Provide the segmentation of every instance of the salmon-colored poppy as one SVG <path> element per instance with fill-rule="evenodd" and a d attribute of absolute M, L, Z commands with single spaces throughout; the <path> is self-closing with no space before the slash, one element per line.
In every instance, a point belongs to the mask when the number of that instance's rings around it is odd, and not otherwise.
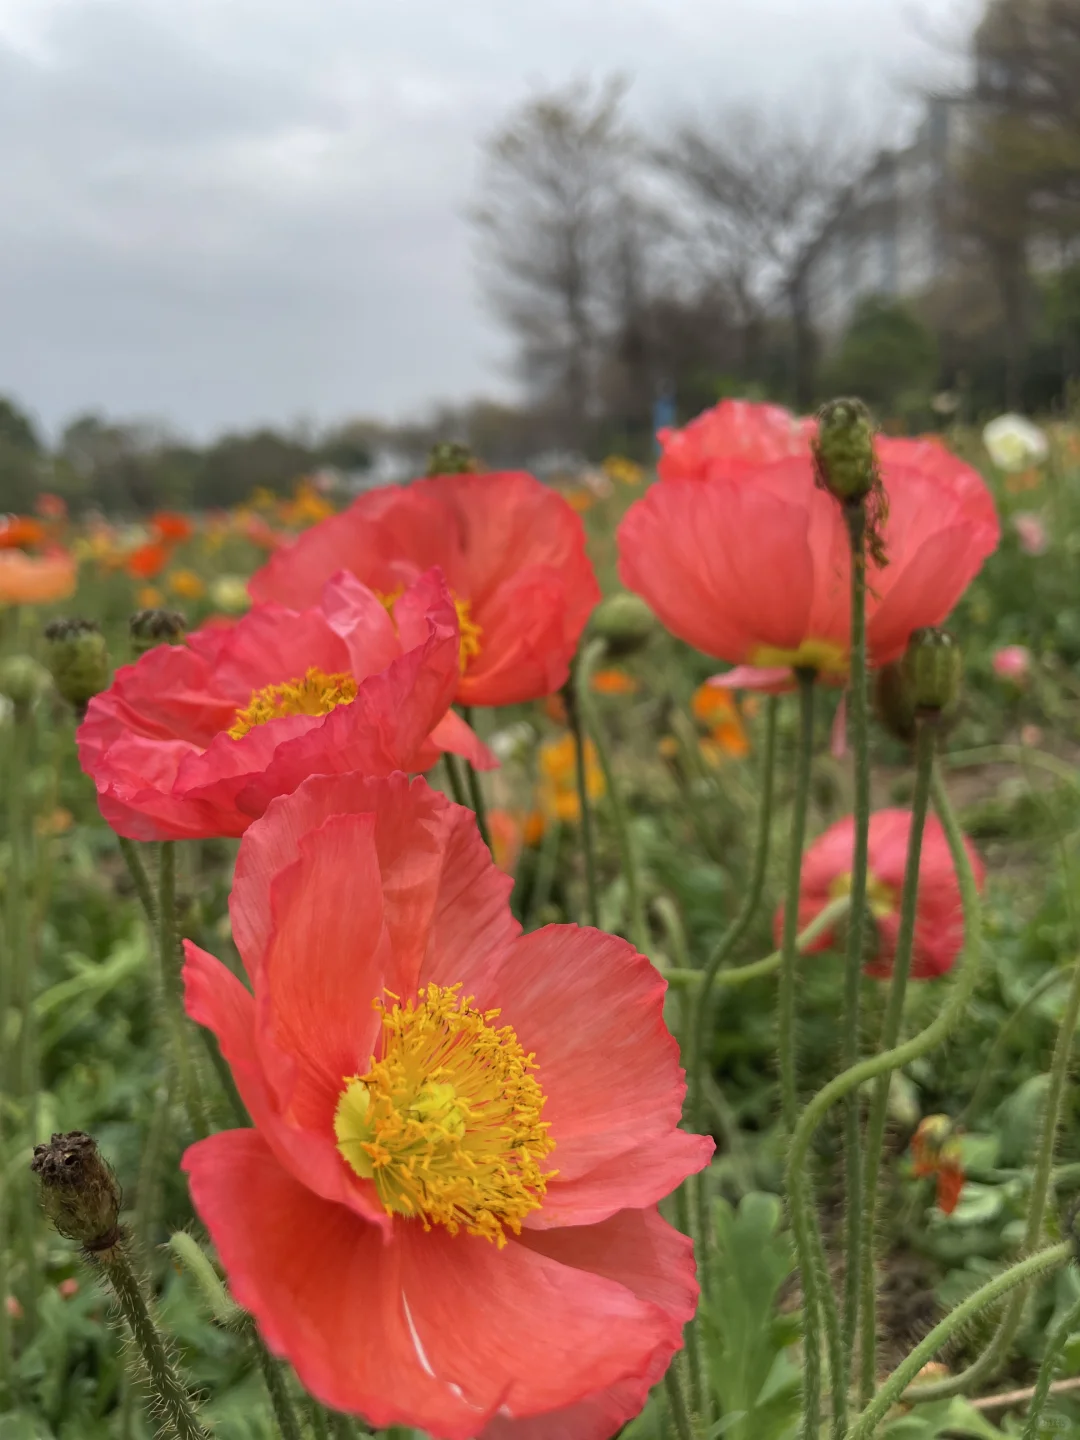
<path fill-rule="evenodd" d="M 45 543 L 48 533 L 45 526 L 38 520 L 27 516 L 0 516 L 0 549 L 34 549 Z"/>
<path fill-rule="evenodd" d="M 733 458 L 712 459 L 691 479 L 689 462 L 631 507 L 619 528 L 620 576 L 626 586 L 640 594 L 674 634 L 701 650 L 739 668 L 719 678 L 726 685 L 775 690 L 790 687 L 795 668 L 811 669 L 826 683 L 845 683 L 848 667 L 850 619 L 849 542 L 841 508 L 829 493 L 817 486 L 807 436 L 799 430 L 790 458 L 765 462 L 771 446 L 763 441 Z M 992 497 L 978 473 L 932 441 L 878 438 L 877 454 L 889 510 L 881 532 L 888 563 L 868 565 L 868 642 L 872 665 L 882 665 L 901 656 L 914 629 L 942 623 L 998 541 L 1000 529 Z"/>
<path fill-rule="evenodd" d="M 169 559 L 169 548 L 158 541 L 151 541 L 139 546 L 127 555 L 124 564 L 128 574 L 137 579 L 146 580 L 153 579 L 161 573 Z"/>
<path fill-rule="evenodd" d="M 182 543 L 191 537 L 194 532 L 194 526 L 188 517 L 178 512 L 168 511 L 158 511 L 151 518 L 151 528 L 159 540 L 168 543 Z"/>
<path fill-rule="evenodd" d="M 241 844 L 231 901 L 232 929 L 254 993 L 217 959 L 188 943 L 184 974 L 188 1014 L 215 1033 L 255 1125 L 196 1142 L 183 1157 L 195 1205 L 210 1233 L 236 1298 L 317 1399 L 382 1427 L 403 1423 L 452 1440 L 497 1433 L 598 1440 L 636 1412 L 677 1348 L 697 1297 L 690 1242 L 660 1219 L 655 1204 L 710 1157 L 713 1141 L 678 1129 L 684 1086 L 675 1043 L 663 1024 L 664 980 L 625 940 L 592 930 L 553 925 L 524 936 L 507 906 L 511 882 L 492 863 L 470 814 L 416 780 L 344 776 L 312 778 L 271 805 Z"/>
<path fill-rule="evenodd" d="M 467 756 L 475 765 L 490 769 L 495 759 L 450 707 L 457 678 L 458 631 L 452 602 L 439 572 L 431 571 L 406 591 L 389 614 L 377 598 L 345 571 L 326 584 L 320 605 L 299 612 L 275 605 L 258 606 L 231 627 L 207 626 L 188 634 L 184 644 L 159 646 L 117 671 L 111 686 L 92 700 L 77 736 L 81 765 L 96 783 L 101 814 L 118 833 L 139 840 L 240 835 L 274 796 L 289 791 L 310 774 L 362 770 L 370 774 L 430 767 L 445 749 Z"/>
<path fill-rule="evenodd" d="M 560 496 L 526 473 L 504 473 L 446 475 L 367 492 L 342 513 L 317 524 L 272 558 L 248 583 L 253 599 L 295 605 L 311 604 L 330 573 L 350 569 L 363 583 L 389 598 L 431 565 L 441 566 L 455 600 L 461 627 L 461 675 L 456 698 L 464 705 L 503 705 L 551 694 L 565 682 L 581 632 L 600 594 L 585 548 L 582 524 Z"/>
<path fill-rule="evenodd" d="M 950 971 L 963 946 L 963 915 L 959 885 L 943 828 L 935 815 L 927 818 L 922 843 L 911 976 L 916 979 L 932 979 Z M 899 928 L 899 913 L 911 820 L 911 810 L 892 808 L 877 811 L 871 816 L 868 841 L 868 903 L 876 924 L 876 949 L 863 968 L 868 976 L 885 979 L 891 976 Z M 803 930 L 830 902 L 850 892 L 855 826 L 853 815 L 839 820 L 813 842 L 804 856 L 800 896 L 798 929 Z M 971 843 L 965 842 L 978 885 L 982 886 L 985 870 Z M 830 930 L 809 947 L 813 952 L 828 949 L 836 942 Z M 782 925 L 782 906 L 775 915 L 774 930 L 778 943 Z"/>
<path fill-rule="evenodd" d="M 661 480 L 708 479 L 717 474 L 729 476 L 743 472 L 748 473 L 763 465 L 787 458 L 809 456 L 809 446 L 815 427 L 813 420 L 797 418 L 783 407 L 733 399 L 725 399 L 681 428 L 662 428 L 656 433 L 662 451 L 656 467 Z"/>
<path fill-rule="evenodd" d="M 39 555 L 31 556 L 18 549 L 0 551 L 0 605 L 33 604 L 45 604 L 66 598 L 75 592 L 77 581 L 77 566 L 72 556 L 65 550 L 56 548 Z"/>
<path fill-rule="evenodd" d="M 33 503 L 36 514 L 48 521 L 62 521 L 66 519 L 68 512 L 67 504 L 63 497 L 51 492 L 40 492 Z"/>

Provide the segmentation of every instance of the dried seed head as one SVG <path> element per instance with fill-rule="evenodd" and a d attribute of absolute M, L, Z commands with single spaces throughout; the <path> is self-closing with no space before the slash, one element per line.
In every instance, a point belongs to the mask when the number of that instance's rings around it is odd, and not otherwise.
<path fill-rule="evenodd" d="M 121 1239 L 118 1220 L 122 1195 L 121 1188 L 111 1168 L 101 1155 L 95 1140 L 83 1132 L 53 1133 L 49 1143 L 35 1146 L 31 1169 L 40 1179 L 42 1205 L 48 1218 L 61 1235 L 76 1241 L 88 1252 L 98 1252 L 112 1248 Z"/>

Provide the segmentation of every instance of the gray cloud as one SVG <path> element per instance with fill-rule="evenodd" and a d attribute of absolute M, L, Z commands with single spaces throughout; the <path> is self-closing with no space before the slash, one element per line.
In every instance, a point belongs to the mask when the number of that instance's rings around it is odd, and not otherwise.
<path fill-rule="evenodd" d="M 0 389 L 15 393 L 51 426 L 85 408 L 161 417 L 202 435 L 223 425 L 415 409 L 432 399 L 505 388 L 505 343 L 479 302 L 464 212 L 476 175 L 476 140 L 536 85 L 618 69 L 634 78 L 633 108 L 653 121 L 742 99 L 823 98 L 855 72 L 873 108 L 892 103 L 890 85 L 912 74 L 923 58 L 904 0 L 545 0 L 394 0 L 79 0 L 0 0 Z M 971 0 L 954 0 L 959 21 Z"/>

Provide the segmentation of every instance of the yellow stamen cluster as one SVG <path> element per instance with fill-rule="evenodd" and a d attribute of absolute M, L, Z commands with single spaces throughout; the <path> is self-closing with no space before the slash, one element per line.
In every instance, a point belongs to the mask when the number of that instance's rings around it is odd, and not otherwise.
<path fill-rule="evenodd" d="M 825 678 L 845 679 L 848 673 L 849 663 L 847 649 L 831 640 L 809 638 L 803 640 L 798 647 L 793 649 L 764 645 L 756 647 L 750 658 L 750 663 L 756 667 L 771 668 L 812 669 Z"/>
<path fill-rule="evenodd" d="M 540 1162 L 555 1147 L 540 1116 L 546 1099 L 534 1074 L 535 1057 L 525 1053 L 512 1026 L 495 1027 L 499 1010 L 479 1011 L 459 995 L 460 985 L 445 987 L 429 984 L 414 1001 L 374 1002 L 382 1016 L 381 1055 L 365 1074 L 345 1079 L 333 1125 L 339 1151 L 357 1174 L 372 1181 L 387 1212 L 421 1220 L 425 1230 L 442 1223 L 454 1235 L 461 1229 L 504 1246 L 506 1228 L 520 1234 L 522 1218 L 539 1206 L 553 1172 L 542 1170 Z"/>
<path fill-rule="evenodd" d="M 460 634 L 459 665 L 460 673 L 464 674 L 471 662 L 479 656 L 481 648 L 482 627 L 471 618 L 471 602 L 460 598 L 451 592 L 458 620 Z M 388 593 L 374 592 L 376 596 L 389 614 L 393 617 L 393 606 L 404 592 L 406 586 L 402 585 Z"/>
<path fill-rule="evenodd" d="M 351 703 L 357 696 L 357 682 L 350 673 L 327 674 L 316 667 L 310 667 L 303 677 L 297 677 L 278 685 L 270 685 L 254 692 L 248 705 L 238 711 L 228 733 L 233 739 L 240 739 L 251 729 L 272 719 L 293 715 L 323 716 L 340 705 Z"/>
<path fill-rule="evenodd" d="M 870 873 L 867 878 L 867 902 L 873 919 L 882 920 L 898 912 L 900 897 L 894 888 Z M 829 896 L 830 900 L 850 895 L 852 886 L 852 877 L 849 871 L 836 877 L 829 886 Z"/>

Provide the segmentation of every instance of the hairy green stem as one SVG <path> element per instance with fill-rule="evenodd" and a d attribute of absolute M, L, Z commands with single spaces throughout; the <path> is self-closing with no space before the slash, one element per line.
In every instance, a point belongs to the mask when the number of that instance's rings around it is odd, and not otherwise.
<path fill-rule="evenodd" d="M 815 672 L 803 669 L 796 672 L 799 691 L 799 726 L 792 811 L 789 834 L 784 900 L 778 1009 L 778 1038 L 783 1120 L 789 1135 L 794 1131 L 798 1113 L 797 1066 L 795 1043 L 795 1006 L 798 915 L 803 853 L 808 807 L 814 735 Z"/>
<path fill-rule="evenodd" d="M 694 1431 L 674 1359 L 665 1374 L 664 1381 L 671 1415 L 678 1440 L 695 1440 Z"/>
<path fill-rule="evenodd" d="M 778 702 L 774 695 L 766 699 L 765 733 L 762 760 L 759 808 L 753 859 L 745 896 L 736 914 L 711 953 L 702 972 L 694 1022 L 690 1031 L 687 1061 L 688 1093 L 687 1113 L 691 1124 L 700 1127 L 702 1120 L 703 1073 L 705 1041 L 711 1030 L 714 986 L 735 972 L 721 972 L 721 967 L 748 930 L 757 911 L 763 889 L 769 853 L 773 810 Z"/>
<path fill-rule="evenodd" d="M 198 1422 L 192 1402 L 169 1358 L 123 1244 L 120 1243 L 94 1257 L 107 1277 L 146 1369 L 150 1392 L 173 1428 L 179 1440 L 206 1440 L 206 1433 Z"/>
<path fill-rule="evenodd" d="M 547 818 L 540 844 L 533 882 L 530 891 L 527 909 L 522 926 L 526 932 L 532 930 L 549 901 L 557 865 L 561 824 L 557 816 L 553 814 Z"/>
<path fill-rule="evenodd" d="M 578 703 L 586 732 L 592 740 L 605 782 L 608 806 L 614 826 L 623 875 L 626 879 L 631 938 L 640 954 L 648 955 L 650 939 L 643 901 L 643 887 L 627 816 L 613 767 L 610 751 L 590 689 L 593 666 L 606 650 L 605 641 L 597 640 L 588 644 L 581 653 L 576 681 Z"/>
<path fill-rule="evenodd" d="M 937 734 L 935 723 L 918 718 L 915 745 L 915 784 L 893 971 L 879 1048 L 889 1051 L 898 1043 L 913 952 L 923 835 L 926 821 Z M 871 1099 L 866 1134 L 863 1202 L 862 1245 L 858 1256 L 859 1314 L 859 1404 L 865 1406 L 872 1396 L 877 1373 L 876 1218 L 878 1187 L 887 1117 L 890 1077 L 888 1072 L 877 1077 Z"/>
<path fill-rule="evenodd" d="M 183 1007 L 182 984 L 177 959 L 178 948 L 175 918 L 175 844 L 167 841 L 161 843 L 159 849 L 159 881 L 157 903 L 157 932 L 160 981 L 166 1018 L 170 1032 L 175 1062 L 190 1124 L 197 1138 L 205 1138 L 209 1133 L 209 1125 L 197 1069 L 189 1047 L 189 1034 Z"/>
<path fill-rule="evenodd" d="M 466 760 L 466 773 L 471 804 L 475 814 L 478 828 L 481 836 L 490 852 L 492 846 L 486 806 L 479 774 L 470 760 Z M 464 722 L 472 728 L 472 708 L 463 706 L 461 712 Z"/>
<path fill-rule="evenodd" d="M 997 1064 L 1006 1041 L 1034 1004 L 1047 992 L 1062 981 L 1068 979 L 1080 962 L 1074 961 L 1072 966 L 1050 970 L 1035 983 L 1005 1020 L 996 1034 L 990 1050 L 981 1062 L 979 1078 L 971 1096 L 956 1122 L 958 1128 L 966 1128 L 970 1119 L 978 1115 L 982 1101 L 997 1072 Z"/>
<path fill-rule="evenodd" d="M 134 885 L 148 923 L 153 930 L 157 925 L 157 912 L 152 887 L 137 844 L 126 837 L 117 835 L 118 844 Z"/>
<path fill-rule="evenodd" d="M 691 1402 L 694 1413 L 701 1419 L 705 1420 L 705 1382 L 699 1340 L 696 1314 L 687 1324 L 684 1331 L 685 1347 L 691 1390 Z M 695 1254 L 701 1256 L 701 1238 L 698 1232 L 689 1184 L 691 1176 L 679 1186 L 675 1196 L 676 1213 L 678 1228 L 692 1240 Z"/>
<path fill-rule="evenodd" d="M 562 694 L 570 728 L 574 739 L 576 780 L 580 809 L 580 825 L 586 884 L 586 924 L 599 927 L 599 900 L 592 812 L 587 782 L 586 739 L 576 683 L 577 660 L 563 689 Z"/>
<path fill-rule="evenodd" d="M 314 1400 L 309 1397 L 307 1407 L 313 1440 L 331 1440 L 327 1426 L 327 1418 L 321 1406 Z"/>
<path fill-rule="evenodd" d="M 950 1312 L 905 1358 L 886 1380 L 855 1421 L 850 1433 L 850 1440 L 872 1440 L 880 1423 L 901 1398 L 914 1401 L 918 1395 L 918 1390 L 907 1391 L 907 1387 L 919 1370 L 935 1356 L 959 1330 L 984 1309 L 1011 1292 L 1059 1268 L 1071 1258 L 1072 1242 L 1063 1242 L 1030 1256 L 1011 1267 L 981 1287 Z"/>
<path fill-rule="evenodd" d="M 866 909 L 870 788 L 866 623 L 866 505 L 862 498 L 844 505 L 851 550 L 851 602 L 850 669 L 846 718 L 853 759 L 854 797 L 854 836 L 851 877 L 851 908 L 848 924 L 844 977 L 842 1068 L 851 1068 L 859 1058 L 860 1004 Z M 846 1098 L 844 1152 L 845 1197 L 844 1208 L 845 1278 L 843 1322 L 845 1366 L 850 1355 L 858 1325 L 860 1299 L 858 1273 L 862 1231 L 862 1160 L 858 1094 Z M 846 1383 L 842 1383 L 834 1400 L 834 1434 L 841 1437 L 846 1423 Z"/>
<path fill-rule="evenodd" d="M 926 1054 L 944 1040 L 962 1019 L 978 980 L 982 954 L 981 917 L 977 885 L 965 842 L 946 792 L 935 770 L 930 781 L 935 807 L 944 829 L 960 887 L 965 929 L 964 951 L 947 999 L 932 1022 L 923 1031 L 891 1049 L 868 1057 L 834 1078 L 812 1097 L 799 1116 L 789 1148 L 786 1172 L 786 1186 L 800 1257 L 813 1254 L 812 1230 L 819 1222 L 809 1194 L 808 1157 L 815 1132 L 830 1108 L 863 1085 Z"/>
<path fill-rule="evenodd" d="M 1080 1298 L 1068 1311 L 1048 1339 L 1038 1374 L 1023 1433 L 1022 1440 L 1038 1440 L 1042 1415 L 1049 1397 L 1052 1380 L 1066 1343 L 1080 1323 Z"/>
<path fill-rule="evenodd" d="M 796 937 L 796 947 L 801 955 L 846 916 L 850 907 L 850 896 L 842 895 L 830 901 Z M 781 952 L 777 950 L 759 960 L 720 971 L 715 978 L 715 986 L 722 989 L 742 986 L 756 979 L 768 977 L 780 968 Z M 702 986 L 704 974 L 702 970 L 690 968 L 671 968 L 663 972 L 666 979 L 674 986 L 696 989 Z"/>
<path fill-rule="evenodd" d="M 251 1349 L 259 1366 L 278 1428 L 284 1440 L 302 1440 L 302 1431 L 280 1365 L 267 1349 L 258 1333 L 253 1320 L 249 1318 L 245 1321 L 244 1328 Z"/>

